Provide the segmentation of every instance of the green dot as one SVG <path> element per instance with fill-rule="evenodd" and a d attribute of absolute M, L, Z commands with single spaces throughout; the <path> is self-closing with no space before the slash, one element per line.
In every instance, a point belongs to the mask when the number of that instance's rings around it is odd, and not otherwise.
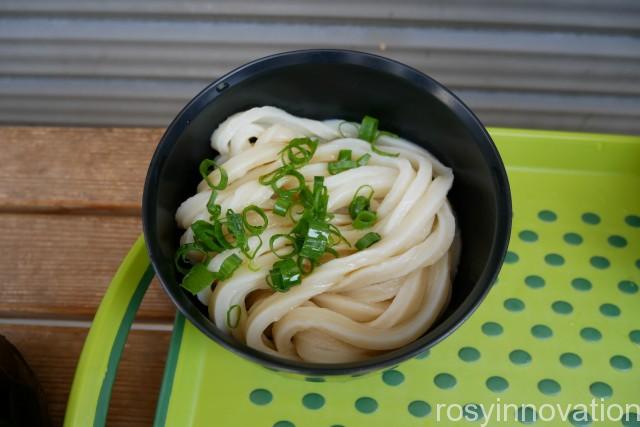
<path fill-rule="evenodd" d="M 505 378 L 498 376 L 492 376 L 487 379 L 485 383 L 488 389 L 494 392 L 502 392 L 506 390 L 509 386 L 508 382 Z"/>
<path fill-rule="evenodd" d="M 572 280 L 571 284 L 575 290 L 582 291 L 589 291 L 592 287 L 592 285 L 590 281 L 584 278 L 576 278 Z"/>
<path fill-rule="evenodd" d="M 514 350 L 509 354 L 509 358 L 511 362 L 517 365 L 525 365 L 530 363 L 532 359 L 530 354 L 527 352 L 523 350 L 517 349 L 518 350 Z"/>
<path fill-rule="evenodd" d="M 515 252 L 509 251 L 508 251 L 505 257 L 504 262 L 510 264 L 516 263 L 519 259 L 519 257 Z"/>
<path fill-rule="evenodd" d="M 640 259 L 637 259 L 635 262 L 635 264 L 636 268 L 640 269 Z"/>
<path fill-rule="evenodd" d="M 420 353 L 416 356 L 415 355 L 415 359 L 421 360 L 426 358 L 430 355 L 430 351 L 428 350 L 426 350 Z"/>
<path fill-rule="evenodd" d="M 520 423 L 525 424 L 531 424 L 535 423 L 537 419 L 537 415 L 534 409 L 530 406 L 520 406 L 517 411 L 517 418 Z"/>
<path fill-rule="evenodd" d="M 622 425 L 626 427 L 640 427 L 640 415 L 636 413 L 632 412 L 628 412 L 628 413 L 624 415 L 621 421 L 622 421 Z"/>
<path fill-rule="evenodd" d="M 632 363 L 630 359 L 622 355 L 616 355 L 610 358 L 610 364 L 614 369 L 621 370 L 627 370 L 631 369 L 632 365 Z"/>
<path fill-rule="evenodd" d="M 265 389 L 255 389 L 250 393 L 249 397 L 251 402 L 257 405 L 267 405 L 272 401 L 273 397 L 271 392 Z"/>
<path fill-rule="evenodd" d="M 316 410 L 321 408 L 325 405 L 325 400 L 323 396 L 317 393 L 309 393 L 303 396 L 302 402 L 305 407 L 309 409 Z"/>
<path fill-rule="evenodd" d="M 591 425 L 592 419 L 588 412 L 577 410 L 573 410 L 569 415 L 569 420 L 571 424 L 575 427 L 585 427 Z"/>
<path fill-rule="evenodd" d="M 490 336 L 497 336 L 503 333 L 503 327 L 499 324 L 495 322 L 487 322 L 482 325 L 482 331 L 485 335 Z"/>
<path fill-rule="evenodd" d="M 634 215 L 629 215 L 625 217 L 625 221 L 627 224 L 628 225 L 632 227 L 640 227 L 640 216 Z"/>
<path fill-rule="evenodd" d="M 566 243 L 573 245 L 578 245 L 582 243 L 583 242 L 583 238 L 578 234 L 573 232 L 569 232 L 569 233 L 564 234 L 563 238 Z"/>
<path fill-rule="evenodd" d="M 321 377 L 306 377 L 305 380 L 306 381 L 308 382 L 319 383 L 325 382 L 325 379 Z"/>
<path fill-rule="evenodd" d="M 529 287 L 535 289 L 541 288 L 545 286 L 545 281 L 542 277 L 535 275 L 530 275 L 525 278 L 525 284 Z"/>
<path fill-rule="evenodd" d="M 560 255 L 555 253 L 551 253 L 546 255 L 545 255 L 544 259 L 547 264 L 554 266 L 559 266 L 563 265 L 565 261 L 563 257 Z"/>
<path fill-rule="evenodd" d="M 538 213 L 539 220 L 540 219 L 546 222 L 552 222 L 556 220 L 557 219 L 557 215 L 552 211 L 548 210 L 543 210 Z"/>
<path fill-rule="evenodd" d="M 598 341 L 602 338 L 602 334 L 601 333 L 598 329 L 591 327 L 585 327 L 580 331 L 580 335 L 584 340 L 589 341 Z"/>
<path fill-rule="evenodd" d="M 431 411 L 431 406 L 427 402 L 420 400 L 416 400 L 411 402 L 408 406 L 408 410 L 410 414 L 414 416 L 419 418 L 426 417 Z"/>
<path fill-rule="evenodd" d="M 448 389 L 452 388 L 456 385 L 457 381 L 455 377 L 448 373 L 440 373 L 434 377 L 434 381 L 435 385 L 441 389 Z"/>
<path fill-rule="evenodd" d="M 485 414 L 481 405 L 476 403 L 468 403 L 463 406 L 463 415 L 467 420 L 472 422 L 479 421 L 485 418 Z"/>
<path fill-rule="evenodd" d="M 395 370 L 388 370 L 383 373 L 382 378 L 385 384 L 392 386 L 396 386 L 400 384 L 404 381 L 405 378 L 403 373 L 399 371 Z"/>
<path fill-rule="evenodd" d="M 369 414 L 375 412 L 378 408 L 378 404 L 376 400 L 370 397 L 362 397 L 357 399 L 355 403 L 355 408 L 360 412 L 365 414 Z"/>
<path fill-rule="evenodd" d="M 569 303 L 565 301 L 556 301 L 552 303 L 552 309 L 555 313 L 564 315 L 572 313 L 573 309 L 572 305 Z"/>
<path fill-rule="evenodd" d="M 547 325 L 537 324 L 539 325 L 535 325 L 531 328 L 531 332 L 533 336 L 539 339 L 546 339 L 552 337 L 553 333 L 553 332 L 550 327 L 546 326 Z"/>
<path fill-rule="evenodd" d="M 560 361 L 563 366 L 570 368 L 575 368 L 580 366 L 582 362 L 582 360 L 580 356 L 574 353 L 567 352 L 569 353 L 563 353 L 560 357 Z"/>
<path fill-rule="evenodd" d="M 629 333 L 629 337 L 632 342 L 636 344 L 640 344 L 640 330 L 634 330 Z"/>
<path fill-rule="evenodd" d="M 601 305 L 599 309 L 602 314 L 608 317 L 615 317 L 619 316 L 621 312 L 619 307 L 613 304 L 610 303 L 606 303 Z"/>
<path fill-rule="evenodd" d="M 538 235 L 534 231 L 528 230 L 524 230 L 519 233 L 519 238 L 522 240 L 526 242 L 534 242 L 538 240 Z"/>
<path fill-rule="evenodd" d="M 559 393 L 561 389 L 560 384 L 552 379 L 544 379 L 538 382 L 538 388 L 540 392 L 546 395 L 555 395 Z"/>
<path fill-rule="evenodd" d="M 587 212 L 587 213 L 582 214 L 582 221 L 588 224 L 593 225 L 599 224 L 601 220 L 599 216 L 596 214 L 591 212 Z"/>
<path fill-rule="evenodd" d="M 627 241 L 624 237 L 617 235 L 613 235 L 608 238 L 608 243 L 612 246 L 618 248 L 622 248 L 626 246 L 628 242 Z"/>
<path fill-rule="evenodd" d="M 521 300 L 517 298 L 509 298 L 504 301 L 503 305 L 508 311 L 517 312 L 524 310 L 525 306 L 524 302 Z"/>
<path fill-rule="evenodd" d="M 613 392 L 612 388 L 607 384 L 603 382 L 594 382 L 589 386 L 590 391 L 594 397 L 599 398 L 607 398 L 612 396 Z"/>
<path fill-rule="evenodd" d="M 472 362 L 477 361 L 480 357 L 480 353 L 476 348 L 470 347 L 464 347 L 459 350 L 458 355 L 460 359 L 466 362 Z"/>
<path fill-rule="evenodd" d="M 637 293 L 639 288 L 637 284 L 629 280 L 624 280 L 620 282 L 619 281 L 618 287 L 621 292 L 629 294 L 633 294 Z"/>
<path fill-rule="evenodd" d="M 286 420 L 282 420 L 277 422 L 272 426 L 275 427 L 295 427 L 295 425 L 291 422 Z"/>
<path fill-rule="evenodd" d="M 610 261 L 606 258 L 602 256 L 592 256 L 590 260 L 591 265 L 596 268 L 601 269 L 605 269 L 609 267 L 610 265 Z"/>

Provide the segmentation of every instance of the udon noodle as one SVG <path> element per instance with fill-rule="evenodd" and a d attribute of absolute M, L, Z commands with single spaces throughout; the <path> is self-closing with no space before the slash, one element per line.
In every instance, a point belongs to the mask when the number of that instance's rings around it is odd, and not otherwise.
<path fill-rule="evenodd" d="M 249 205 L 259 206 L 269 221 L 261 235 L 248 236 L 247 245 L 253 253 L 251 260 L 244 259 L 232 276 L 212 283 L 197 293 L 198 299 L 208 307 L 209 316 L 218 328 L 258 351 L 290 359 L 321 363 L 336 363 L 357 361 L 404 346 L 420 337 L 433 325 L 448 303 L 457 255 L 455 218 L 446 196 L 453 183 L 453 173 L 424 149 L 400 137 L 384 132 L 376 133 L 376 151 L 371 142 L 359 138 L 359 124 L 335 120 L 320 121 L 297 117 L 277 108 L 265 106 L 234 114 L 218 126 L 211 138 L 211 146 L 219 153 L 215 161 L 227 174 L 228 184 L 214 197 L 222 212 L 232 210 L 239 212 Z M 315 177 L 322 176 L 328 193 L 328 221 L 339 230 L 342 239 L 333 245 L 334 257 L 326 254 L 310 273 L 303 276 L 301 283 L 283 292 L 274 290 L 267 279 L 270 269 L 280 259 L 274 251 L 288 244 L 287 239 L 276 239 L 272 248 L 268 243 L 272 236 L 289 233 L 295 223 L 295 205 L 285 217 L 274 213 L 275 195 L 273 187 L 260 182 L 260 178 L 283 166 L 282 151 L 291 140 L 307 136 L 317 143 L 317 148 L 308 162 L 297 170 L 310 187 Z M 193 222 L 211 220 L 207 205 L 213 191 L 204 179 L 196 194 L 182 203 L 176 214 L 176 222 L 185 231 L 181 239 L 182 245 L 194 242 Z M 368 229 L 355 229 L 348 209 L 355 195 L 364 186 L 371 189 L 370 209 L 378 218 Z M 350 150 L 355 159 L 368 154 L 366 164 L 330 175 L 327 166 L 339 157 L 341 150 Z M 210 255 L 205 261 L 208 271 L 217 272 L 229 255 L 242 253 L 238 247 Z M 353 243 L 372 232 L 382 239 L 359 251 Z M 221 169 L 215 169 L 208 177 L 213 181 L 221 181 Z"/>

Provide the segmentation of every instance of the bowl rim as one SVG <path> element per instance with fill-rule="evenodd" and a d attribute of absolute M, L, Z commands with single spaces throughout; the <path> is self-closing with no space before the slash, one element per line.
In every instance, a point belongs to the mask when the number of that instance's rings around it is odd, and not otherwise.
<path fill-rule="evenodd" d="M 145 181 L 142 202 L 142 216 L 144 240 L 152 266 L 162 287 L 179 311 L 206 336 L 230 351 L 270 369 L 303 375 L 309 377 L 350 375 L 356 377 L 368 372 L 395 366 L 426 351 L 450 335 L 469 318 L 485 298 L 500 271 L 509 243 L 512 219 L 511 193 L 505 168 L 498 151 L 487 130 L 471 109 L 445 86 L 417 69 L 383 56 L 353 50 L 337 49 L 305 49 L 278 53 L 257 59 L 240 66 L 210 83 L 189 101 L 171 122 L 160 139 L 150 162 Z M 407 80 L 416 85 L 427 88 L 461 120 L 475 139 L 485 142 L 478 146 L 493 172 L 493 183 L 498 195 L 496 206 L 496 231 L 493 237 L 494 244 L 483 271 L 465 299 L 449 316 L 412 343 L 395 350 L 358 362 L 334 364 L 324 364 L 294 361 L 266 354 L 240 343 L 231 343 L 197 320 L 188 309 L 180 304 L 172 288 L 164 279 L 156 266 L 159 262 L 159 249 L 153 229 L 155 225 L 155 210 L 157 206 L 157 193 L 151 190 L 159 180 L 161 168 L 176 141 L 195 117 L 229 87 L 264 72 L 279 68 L 304 63 L 331 63 L 356 65 L 374 69 Z"/>

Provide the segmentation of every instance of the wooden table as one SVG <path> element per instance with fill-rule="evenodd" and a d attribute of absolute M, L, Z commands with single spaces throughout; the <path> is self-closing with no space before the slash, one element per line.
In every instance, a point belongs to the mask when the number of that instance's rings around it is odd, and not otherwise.
<path fill-rule="evenodd" d="M 34 127 L 0 127 L 0 243 L 3 253 L 0 259 L 0 330 L 22 353 L 42 383 L 55 426 L 62 425 L 67 400 L 76 364 L 94 313 L 118 265 L 141 231 L 140 213 L 143 184 L 149 160 L 162 133 L 161 129 L 53 128 Z M 111 426 L 151 426 L 175 311 L 174 307 L 154 280 L 143 302 L 128 340 L 113 391 L 107 424 Z"/>

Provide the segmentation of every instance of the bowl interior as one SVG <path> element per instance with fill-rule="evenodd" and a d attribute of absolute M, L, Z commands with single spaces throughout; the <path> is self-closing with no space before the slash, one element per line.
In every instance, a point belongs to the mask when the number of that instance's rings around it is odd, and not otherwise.
<path fill-rule="evenodd" d="M 342 51 L 307 51 L 280 55 L 257 61 L 227 75 L 204 90 L 181 112 L 164 135 L 153 159 L 145 187 L 143 214 L 145 235 L 152 260 L 162 284 L 181 311 L 205 333 L 227 347 L 271 367 L 309 373 L 354 373 L 393 364 L 414 354 L 443 338 L 470 313 L 483 297 L 497 273 L 507 246 L 510 224 L 510 202 L 508 185 L 502 164 L 493 144 L 481 124 L 461 102 L 439 84 L 410 68 L 376 56 Z M 252 107 L 272 104 L 296 115 L 319 119 L 339 118 L 359 122 L 365 114 L 378 117 L 381 128 L 398 134 L 424 147 L 454 170 L 454 185 L 448 197 L 456 214 L 462 240 L 462 252 L 449 306 L 436 325 L 419 340 L 403 348 L 366 362 L 333 366 L 294 363 L 263 355 L 237 343 L 218 331 L 199 304 L 179 287 L 180 277 L 172 263 L 180 233 L 174 221 L 174 213 L 181 202 L 193 194 L 199 180 L 198 165 L 203 158 L 216 155 L 209 145 L 209 137 L 219 123 L 232 114 Z"/>

